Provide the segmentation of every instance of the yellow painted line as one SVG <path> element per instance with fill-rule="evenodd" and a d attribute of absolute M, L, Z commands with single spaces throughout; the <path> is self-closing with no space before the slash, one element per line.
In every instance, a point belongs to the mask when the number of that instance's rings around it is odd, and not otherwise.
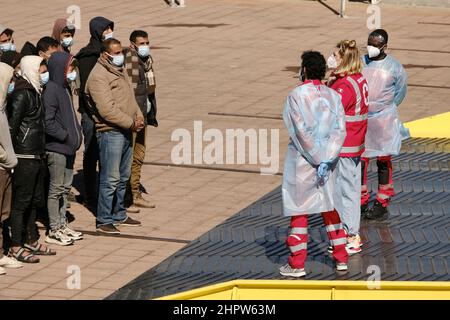
<path fill-rule="evenodd" d="M 450 112 L 446 112 L 441 114 L 413 121 L 404 124 L 410 131 L 411 137 L 430 138 L 450 138 Z"/>
<path fill-rule="evenodd" d="M 379 288 L 368 288 L 375 283 L 371 282 L 361 281 L 326 281 L 304 280 L 234 280 L 159 298 L 159 300 L 355 300 L 376 300 L 380 299 L 387 300 L 417 300 L 427 299 L 450 300 L 450 282 L 401 281 L 379 281 Z"/>

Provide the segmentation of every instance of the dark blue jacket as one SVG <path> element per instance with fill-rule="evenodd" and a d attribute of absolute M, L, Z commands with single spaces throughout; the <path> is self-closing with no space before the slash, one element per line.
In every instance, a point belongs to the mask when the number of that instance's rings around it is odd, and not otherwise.
<path fill-rule="evenodd" d="M 50 80 L 47 84 L 42 96 L 45 112 L 46 150 L 66 155 L 74 155 L 81 145 L 82 140 L 81 135 L 81 128 L 75 113 L 72 97 L 66 78 L 66 72 L 72 56 L 65 52 L 55 52 L 48 61 L 48 69 L 50 76 Z"/>

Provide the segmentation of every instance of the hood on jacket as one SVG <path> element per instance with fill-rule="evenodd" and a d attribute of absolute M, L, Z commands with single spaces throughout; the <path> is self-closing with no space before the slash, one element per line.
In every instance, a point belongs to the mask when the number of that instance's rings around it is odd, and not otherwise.
<path fill-rule="evenodd" d="M 0 61 L 7 64 L 13 68 L 14 70 L 20 63 L 21 59 L 23 56 L 23 55 L 15 51 L 7 51 L 2 54 L 0 58 Z"/>
<path fill-rule="evenodd" d="M 36 46 L 35 46 L 31 43 L 27 41 L 22 48 L 20 52 L 23 56 L 32 55 L 38 55 L 38 52 Z"/>
<path fill-rule="evenodd" d="M 91 37 L 101 42 L 102 42 L 102 35 L 103 33 L 107 28 L 109 25 L 113 31 L 114 27 L 114 22 L 103 17 L 96 17 L 90 20 L 89 26 Z"/>
<path fill-rule="evenodd" d="M 40 82 L 40 76 L 39 71 L 40 65 L 43 59 L 42 57 L 36 56 L 24 56 L 21 60 L 21 66 L 22 76 L 26 81 L 30 83 L 37 92 L 41 93 L 42 89 Z"/>
<path fill-rule="evenodd" d="M 54 82 L 60 86 L 65 87 L 67 86 L 67 81 L 66 79 L 68 68 L 72 61 L 73 60 L 73 56 L 65 52 L 54 52 L 51 56 L 48 62 L 48 68 L 50 79 L 50 81 Z"/>
<path fill-rule="evenodd" d="M 69 27 L 73 27 L 68 29 L 72 33 L 72 37 L 75 33 L 75 28 L 69 23 L 68 23 L 67 19 L 63 18 L 60 18 L 55 21 L 52 32 L 52 37 L 60 43 L 60 36 L 64 28 Z"/>
<path fill-rule="evenodd" d="M 87 56 L 94 55 L 100 55 L 102 48 L 103 44 L 102 35 L 109 25 L 114 30 L 114 22 L 103 17 L 96 17 L 91 19 L 89 23 L 89 27 L 91 36 L 89 43 L 86 47 L 82 48 L 76 56 L 77 59 Z"/>
<path fill-rule="evenodd" d="M 6 64 L 7 63 L 0 62 L 0 109 L 3 109 L 4 104 L 7 94 L 7 90 L 10 82 L 12 78 L 13 74 L 14 71 L 12 67 Z"/>

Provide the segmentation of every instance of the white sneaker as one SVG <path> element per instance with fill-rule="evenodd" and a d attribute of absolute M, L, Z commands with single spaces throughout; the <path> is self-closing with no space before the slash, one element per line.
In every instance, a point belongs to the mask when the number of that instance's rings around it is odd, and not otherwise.
<path fill-rule="evenodd" d="M 348 266 L 347 263 L 337 263 L 336 265 L 336 269 L 339 271 L 346 271 L 348 270 Z"/>
<path fill-rule="evenodd" d="M 51 230 L 45 240 L 46 243 L 55 244 L 62 246 L 65 246 L 73 244 L 74 240 L 73 240 L 65 234 L 63 233 L 61 229 L 55 231 Z"/>
<path fill-rule="evenodd" d="M 3 258 L 0 259 L 0 267 L 15 269 L 22 268 L 23 266 L 23 264 L 14 258 L 13 257 L 9 257 L 4 255 Z"/>
<path fill-rule="evenodd" d="M 62 227 L 61 231 L 67 236 L 74 241 L 83 239 L 83 233 L 76 231 L 68 227 L 70 226 L 66 225 Z"/>
<path fill-rule="evenodd" d="M 299 269 L 292 268 L 289 264 L 287 264 L 279 268 L 279 270 L 280 274 L 284 276 L 297 277 L 302 277 L 306 275 L 305 268 Z"/>
<path fill-rule="evenodd" d="M 0 267 L 0 275 L 5 275 L 6 274 L 6 270 L 4 268 Z"/>
<path fill-rule="evenodd" d="M 358 253 L 362 251 L 361 246 L 361 240 L 358 234 L 355 236 L 351 236 L 347 237 L 347 239 L 346 250 L 349 255 L 352 255 Z"/>

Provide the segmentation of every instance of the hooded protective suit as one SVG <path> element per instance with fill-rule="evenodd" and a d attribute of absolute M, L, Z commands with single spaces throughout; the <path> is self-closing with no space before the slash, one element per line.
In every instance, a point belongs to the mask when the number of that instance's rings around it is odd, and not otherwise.
<path fill-rule="evenodd" d="M 401 63 L 388 54 L 383 60 L 375 61 L 370 61 L 366 55 L 364 59 L 364 67 L 362 72 L 367 81 L 369 88 L 369 103 L 368 126 L 365 143 L 366 147 L 363 157 L 373 157 L 378 156 L 397 155 L 400 151 L 401 145 L 401 141 L 409 136 L 407 129 L 405 129 L 398 116 L 397 108 L 403 100 L 407 91 L 407 75 Z"/>
<path fill-rule="evenodd" d="M 14 151 L 10 134 L 9 125 L 7 118 L 6 111 L 6 102 L 7 90 L 10 82 L 13 76 L 13 69 L 8 65 L 4 63 L 0 63 L 0 169 L 6 170 L 10 170 L 14 168 L 17 163 L 17 159 Z"/>
<path fill-rule="evenodd" d="M 292 91 L 288 96 L 283 114 L 283 119 L 290 136 L 290 141 L 286 155 L 282 189 L 284 215 L 288 216 L 318 213 L 335 210 L 333 196 L 335 179 L 333 169 L 328 180 L 322 187 L 317 184 L 317 166 L 323 162 L 334 163 L 338 157 L 346 136 L 345 121 L 345 115 L 340 95 L 317 80 L 305 82 Z"/>

